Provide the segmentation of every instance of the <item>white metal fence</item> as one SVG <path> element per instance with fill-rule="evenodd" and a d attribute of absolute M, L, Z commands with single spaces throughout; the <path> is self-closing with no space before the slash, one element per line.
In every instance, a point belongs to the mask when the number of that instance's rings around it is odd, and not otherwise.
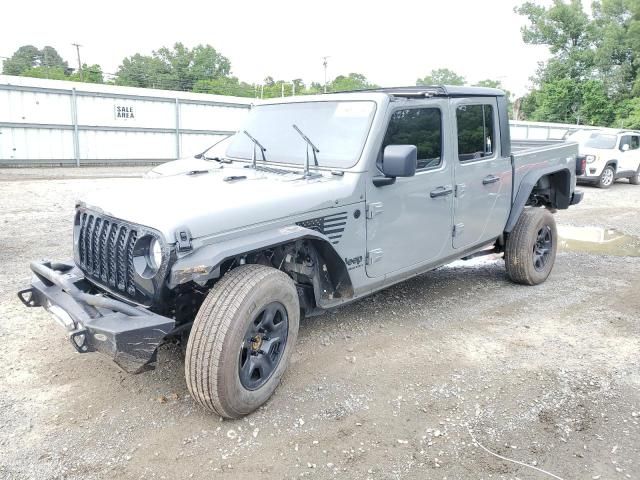
<path fill-rule="evenodd" d="M 238 130 L 252 103 L 259 100 L 247 98 L 60 81 L 0 75 L 0 166 L 71 165 L 142 163 L 158 163 L 197 153 L 226 135 Z M 525 145 L 526 141 L 561 141 L 574 131 L 593 127 L 566 124 L 511 121 L 511 138 Z"/>
<path fill-rule="evenodd" d="M 236 132 L 254 99 L 203 94 L 69 82 L 0 75 L 0 166 L 69 165 L 141 163 L 163 162 L 201 151 L 224 135 Z"/>
<path fill-rule="evenodd" d="M 510 123 L 510 128 L 511 138 L 516 140 L 549 141 L 560 141 L 564 140 L 571 134 L 579 130 L 591 130 L 601 128 L 597 127 L 583 125 L 569 124 L 522 121 L 512 121 Z"/>

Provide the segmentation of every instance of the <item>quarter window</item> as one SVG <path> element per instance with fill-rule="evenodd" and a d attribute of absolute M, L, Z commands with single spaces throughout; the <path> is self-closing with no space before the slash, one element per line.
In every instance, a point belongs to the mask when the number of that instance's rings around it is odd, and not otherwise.
<path fill-rule="evenodd" d="M 640 137 L 633 135 L 626 135 L 621 137 L 620 146 L 621 149 L 624 145 L 629 145 L 629 150 L 634 150 L 640 148 Z"/>
<path fill-rule="evenodd" d="M 442 161 L 442 125 L 440 108 L 417 108 L 399 110 L 393 113 L 383 143 L 383 149 L 389 145 L 416 145 L 418 158 L 417 170 L 438 167 Z"/>
<path fill-rule="evenodd" d="M 456 112 L 458 135 L 458 154 L 460 162 L 465 162 L 477 160 L 492 156 L 495 147 L 494 130 L 494 119 L 493 108 L 489 105 L 459 105 Z"/>

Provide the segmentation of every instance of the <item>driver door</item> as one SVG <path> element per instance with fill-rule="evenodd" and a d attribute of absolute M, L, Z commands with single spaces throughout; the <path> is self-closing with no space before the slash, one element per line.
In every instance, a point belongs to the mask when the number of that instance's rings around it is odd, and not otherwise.
<path fill-rule="evenodd" d="M 367 259 L 366 272 L 369 277 L 378 277 L 412 269 L 440 258 L 451 251 L 453 190 L 451 166 L 449 158 L 450 153 L 445 150 L 447 132 L 443 126 L 449 124 L 447 100 L 431 100 L 423 105 L 399 106 L 390 112 L 386 134 L 379 155 L 380 161 L 386 145 L 416 145 L 418 152 L 417 172 L 413 177 L 397 178 L 393 184 L 377 187 L 370 181 L 367 187 Z"/>

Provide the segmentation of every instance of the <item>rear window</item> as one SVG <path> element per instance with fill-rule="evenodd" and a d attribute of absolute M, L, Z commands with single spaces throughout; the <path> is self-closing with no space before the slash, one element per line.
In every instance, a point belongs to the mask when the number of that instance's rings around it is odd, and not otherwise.
<path fill-rule="evenodd" d="M 600 149 L 612 149 L 616 147 L 617 137 L 616 135 L 612 135 L 595 133 L 591 135 L 585 143 L 585 147 Z"/>

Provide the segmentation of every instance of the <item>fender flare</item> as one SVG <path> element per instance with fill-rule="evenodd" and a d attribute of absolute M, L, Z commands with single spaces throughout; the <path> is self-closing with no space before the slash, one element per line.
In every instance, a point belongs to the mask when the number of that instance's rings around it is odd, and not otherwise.
<path fill-rule="evenodd" d="M 557 204 L 552 208 L 566 209 L 570 205 L 571 199 L 571 171 L 565 166 L 554 165 L 541 170 L 536 170 L 528 172 L 521 181 L 510 212 L 504 231 L 507 233 L 511 232 L 525 207 L 528 200 L 535 186 L 542 177 L 559 173 L 563 173 L 560 177 L 562 183 L 555 186 L 563 195 L 555 200 Z M 564 177 L 564 182 L 561 178 Z"/>
<path fill-rule="evenodd" d="M 321 255 L 328 268 L 328 273 L 334 285 L 338 283 L 345 294 L 353 296 L 353 289 L 351 279 L 346 265 L 334 247 L 329 238 L 314 230 L 296 225 L 291 225 L 271 229 L 219 242 L 206 245 L 179 259 L 172 265 L 167 281 L 167 285 L 171 290 L 181 284 L 191 281 L 203 286 L 210 280 L 219 277 L 221 264 L 226 260 L 240 255 L 252 253 L 301 240 L 309 240 L 313 245 L 317 254 Z"/>
<path fill-rule="evenodd" d="M 618 169 L 618 160 L 616 159 L 611 159 L 606 162 L 605 167 L 603 167 L 603 169 L 610 165 L 613 165 L 614 167 L 615 172 L 613 173 L 617 173 Z"/>

